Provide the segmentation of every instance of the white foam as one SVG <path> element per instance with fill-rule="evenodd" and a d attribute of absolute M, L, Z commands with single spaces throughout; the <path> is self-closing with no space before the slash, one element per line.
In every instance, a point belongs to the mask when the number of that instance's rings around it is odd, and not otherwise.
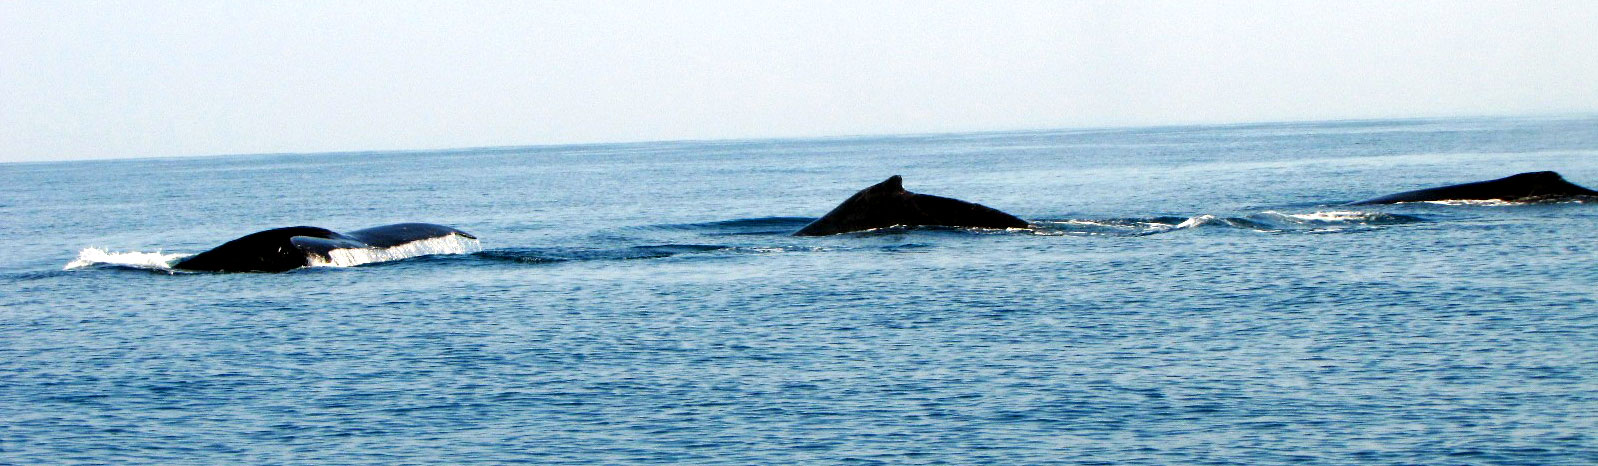
<path fill-rule="evenodd" d="M 1035 228 L 1028 229 L 1034 234 L 1044 236 L 1083 235 L 1089 236 L 1106 235 L 1121 236 L 1129 234 L 1147 234 L 1167 231 L 1179 228 L 1175 225 L 1151 221 L 1123 220 L 1067 219 L 1063 220 L 1043 221 L 1034 222 Z"/>
<path fill-rule="evenodd" d="M 1281 216 L 1308 222 L 1361 222 L 1368 221 L 1381 215 L 1372 213 L 1356 211 L 1327 211 L 1304 214 L 1286 214 L 1272 211 L 1268 211 L 1264 214 L 1280 215 Z"/>
<path fill-rule="evenodd" d="M 325 260 L 314 255 L 311 256 L 311 266 L 326 267 L 350 267 L 370 263 L 391 261 L 427 255 L 444 254 L 466 254 L 482 251 L 479 240 L 453 234 L 445 236 L 414 241 L 387 248 L 368 248 L 336 249 L 329 251 L 329 257 Z"/>
<path fill-rule="evenodd" d="M 77 258 L 64 266 L 63 270 L 70 270 L 104 264 L 159 270 L 170 270 L 173 263 L 190 255 L 179 253 L 145 252 L 111 252 L 103 249 L 91 247 L 81 250 Z"/>
<path fill-rule="evenodd" d="M 774 253 L 799 252 L 823 252 L 830 251 L 830 248 L 820 247 L 807 247 L 787 246 L 785 247 L 762 247 L 734 248 L 738 250 L 744 250 L 767 254 Z"/>
<path fill-rule="evenodd" d="M 1174 227 L 1175 229 L 1193 228 L 1208 224 L 1216 223 L 1217 217 L 1213 215 L 1205 214 L 1189 218 Z"/>
<path fill-rule="evenodd" d="M 1424 203 L 1453 206 L 1509 206 L 1525 204 L 1528 202 L 1516 202 L 1497 199 L 1488 199 L 1486 200 L 1449 200 L 1427 201 L 1420 201 Z"/>
<path fill-rule="evenodd" d="M 1072 225 L 1081 225 L 1097 227 L 1123 227 L 1124 225 L 1114 223 L 1105 221 L 1098 221 L 1086 219 L 1067 219 L 1069 220 L 1048 222 L 1046 223 L 1050 223 Z"/>

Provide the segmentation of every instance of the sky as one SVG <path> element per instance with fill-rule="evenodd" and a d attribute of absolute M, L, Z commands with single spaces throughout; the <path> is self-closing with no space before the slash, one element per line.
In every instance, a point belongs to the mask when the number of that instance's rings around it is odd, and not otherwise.
<path fill-rule="evenodd" d="M 821 1 L 158 1 L 109 2 L 8 0 L 0 3 L 0 162 L 261 153 L 397 150 L 695 139 L 730 139 L 1309 120 L 1598 113 L 1598 2 L 1590 1 Z"/>

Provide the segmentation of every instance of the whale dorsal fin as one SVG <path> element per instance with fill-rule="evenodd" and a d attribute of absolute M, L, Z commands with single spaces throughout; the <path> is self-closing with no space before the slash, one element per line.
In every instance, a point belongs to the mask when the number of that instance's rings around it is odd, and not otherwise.
<path fill-rule="evenodd" d="M 902 185 L 902 177 L 898 175 L 894 175 L 886 180 L 872 187 L 873 190 L 886 190 L 896 192 L 905 191 Z"/>
<path fill-rule="evenodd" d="M 1019 218 L 985 206 L 950 198 L 907 192 L 902 186 L 902 176 L 894 175 L 884 181 L 857 192 L 825 215 L 796 232 L 796 236 L 819 236 L 895 226 L 933 226 L 995 228 L 1024 228 L 1029 224 Z"/>
<path fill-rule="evenodd" d="M 1513 175 L 1506 179 L 1513 179 L 1529 181 L 1551 182 L 1556 181 L 1563 181 L 1562 176 L 1553 171 L 1541 171 L 1537 172 L 1530 172 Z"/>
<path fill-rule="evenodd" d="M 1596 196 L 1598 192 L 1568 182 L 1554 170 L 1521 173 L 1498 179 L 1403 192 L 1357 202 L 1352 205 L 1387 204 L 1394 203 L 1457 200 L 1500 200 L 1514 202 L 1533 202 L 1572 196 Z"/>

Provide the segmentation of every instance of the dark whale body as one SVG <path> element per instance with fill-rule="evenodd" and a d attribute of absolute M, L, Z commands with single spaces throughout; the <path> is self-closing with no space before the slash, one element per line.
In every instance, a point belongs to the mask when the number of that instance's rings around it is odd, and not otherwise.
<path fill-rule="evenodd" d="M 177 269 L 218 272 L 282 272 L 310 265 L 313 257 L 328 260 L 330 251 L 337 249 L 388 248 L 416 241 L 455 235 L 471 239 L 476 237 L 459 230 L 441 225 L 421 223 L 400 223 L 341 233 L 318 227 L 300 226 L 272 229 L 250 234 L 228 242 L 210 250 L 184 259 L 172 267 Z"/>
<path fill-rule="evenodd" d="M 943 197 L 908 192 L 902 186 L 902 177 L 895 175 L 885 181 L 859 191 L 822 217 L 809 224 L 794 234 L 798 236 L 819 236 L 895 226 L 937 226 L 991 228 L 1026 228 L 1027 222 L 1004 212 L 977 204 Z"/>
<path fill-rule="evenodd" d="M 1349 205 L 1362 205 L 1451 200 L 1484 200 L 1529 201 L 1563 198 L 1575 196 L 1598 196 L 1598 192 L 1567 182 L 1553 170 L 1518 174 L 1499 179 L 1404 192 L 1352 203 Z"/>

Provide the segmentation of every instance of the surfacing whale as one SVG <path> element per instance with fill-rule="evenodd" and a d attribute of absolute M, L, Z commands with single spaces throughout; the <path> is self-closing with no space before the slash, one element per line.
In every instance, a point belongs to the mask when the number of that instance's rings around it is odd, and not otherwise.
<path fill-rule="evenodd" d="M 1542 171 L 1517 174 L 1508 177 L 1492 180 L 1404 192 L 1351 203 L 1350 205 L 1393 204 L 1391 203 L 1457 200 L 1481 200 L 1532 201 L 1565 198 L 1575 196 L 1598 196 L 1598 192 L 1565 181 L 1558 173 L 1551 171 Z"/>
<path fill-rule="evenodd" d="M 902 177 L 895 175 L 880 183 L 859 191 L 825 215 L 796 232 L 795 236 L 820 236 L 894 226 L 937 226 L 991 228 L 1026 228 L 1029 224 L 1025 221 L 1001 211 L 977 204 L 943 197 L 908 192 L 902 186 Z"/>
<path fill-rule="evenodd" d="M 421 241 L 455 236 L 476 240 L 475 236 L 447 226 L 423 223 L 400 223 L 341 233 L 318 227 L 300 226 L 271 229 L 247 235 L 225 243 L 213 249 L 184 259 L 173 265 L 175 269 L 218 272 L 282 272 L 318 263 L 335 263 L 335 251 L 384 251 Z"/>

